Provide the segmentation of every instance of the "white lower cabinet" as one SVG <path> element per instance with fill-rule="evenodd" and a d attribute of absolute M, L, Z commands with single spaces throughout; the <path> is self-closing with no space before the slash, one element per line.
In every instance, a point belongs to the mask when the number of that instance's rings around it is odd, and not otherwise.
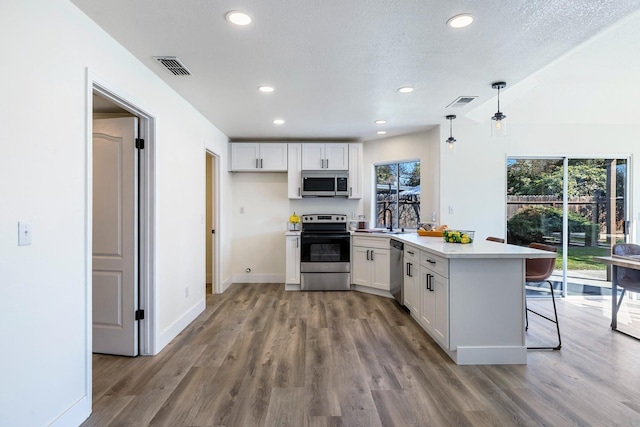
<path fill-rule="evenodd" d="M 414 316 L 418 317 L 420 313 L 420 249 L 405 244 L 404 249 L 403 268 L 404 274 L 403 278 L 404 300 L 404 304 Z"/>
<path fill-rule="evenodd" d="M 299 234 L 294 236 L 286 236 L 286 273 L 285 284 L 300 284 L 300 238 Z"/>
<path fill-rule="evenodd" d="M 351 271 L 352 283 L 356 285 L 365 286 L 388 291 L 390 290 L 390 253 L 389 240 L 385 238 L 374 237 L 354 236 L 352 242 L 352 260 Z"/>
<path fill-rule="evenodd" d="M 420 314 L 419 321 L 426 331 L 444 347 L 449 349 L 449 279 L 442 274 L 445 273 L 448 277 L 448 260 L 444 258 L 422 251 L 420 270 Z"/>

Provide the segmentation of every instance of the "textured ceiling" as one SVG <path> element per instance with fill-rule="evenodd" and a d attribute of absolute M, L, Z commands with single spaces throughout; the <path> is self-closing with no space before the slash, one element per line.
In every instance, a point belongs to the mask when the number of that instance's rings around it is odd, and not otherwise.
<path fill-rule="evenodd" d="M 640 0 L 516 0 L 510 1 L 488 0 L 447 1 L 423 0 L 271 0 L 109 0 L 71 0 L 85 13 L 187 100 L 231 139 L 329 138 L 374 140 L 378 129 L 388 130 L 387 136 L 419 131 L 444 122 L 447 114 L 463 115 L 496 96 L 490 84 L 498 79 L 508 82 L 505 95 L 512 86 L 611 25 L 640 8 Z M 174 76 L 152 58 L 161 55 L 177 56 L 191 72 L 191 76 Z M 255 19 L 249 27 L 235 27 L 226 22 L 223 15 L 230 10 L 243 10 Z M 469 28 L 455 30 L 446 27 L 447 18 L 460 13 L 472 13 L 476 20 Z M 464 108 L 445 108 L 459 96 L 479 96 Z M 255 89 L 262 84 L 274 85 L 276 92 L 263 95 Z M 399 94 L 396 89 L 407 84 L 416 87 L 412 94 Z M 274 118 L 283 118 L 287 122 L 279 127 L 271 124 Z M 386 126 L 374 125 L 376 119 L 388 120 Z"/>

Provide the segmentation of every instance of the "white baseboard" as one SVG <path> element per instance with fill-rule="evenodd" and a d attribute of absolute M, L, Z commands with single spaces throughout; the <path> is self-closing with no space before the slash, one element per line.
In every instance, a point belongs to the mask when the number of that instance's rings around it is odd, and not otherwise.
<path fill-rule="evenodd" d="M 244 274 L 240 275 L 233 275 L 233 283 L 284 283 L 285 279 L 285 276 L 281 274 Z"/>
<path fill-rule="evenodd" d="M 390 298 L 394 298 L 392 294 L 388 291 L 359 285 L 352 285 L 352 290 L 355 290 L 361 292 L 375 295 Z"/>
<path fill-rule="evenodd" d="M 57 418 L 48 425 L 56 427 L 77 426 L 83 423 L 91 414 L 91 402 L 88 396 L 86 395 L 77 401 Z"/>
<path fill-rule="evenodd" d="M 301 285 L 299 284 L 285 284 L 285 291 L 300 291 L 301 289 Z"/>
<path fill-rule="evenodd" d="M 200 300 L 170 326 L 160 333 L 159 341 L 156 350 L 156 354 L 157 354 L 205 310 L 206 305 L 206 301 L 204 298 Z"/>

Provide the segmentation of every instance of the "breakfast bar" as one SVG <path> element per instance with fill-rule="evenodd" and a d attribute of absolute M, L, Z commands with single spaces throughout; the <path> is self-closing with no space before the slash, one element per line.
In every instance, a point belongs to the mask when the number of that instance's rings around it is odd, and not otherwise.
<path fill-rule="evenodd" d="M 527 350 L 525 332 L 525 259 L 530 258 L 556 258 L 556 253 L 501 243 L 477 240 L 470 244 L 445 243 L 442 238 L 419 236 L 415 233 L 393 235 L 393 240 L 399 240 L 405 243 L 405 267 L 414 272 L 412 281 L 405 273 L 405 305 L 416 320 L 457 364 L 527 364 Z M 418 266 L 408 266 L 407 250 L 411 251 Z"/>

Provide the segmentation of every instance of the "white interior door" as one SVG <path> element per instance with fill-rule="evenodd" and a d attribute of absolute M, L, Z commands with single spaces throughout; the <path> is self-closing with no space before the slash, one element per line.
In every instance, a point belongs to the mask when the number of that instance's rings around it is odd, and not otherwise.
<path fill-rule="evenodd" d="M 138 240 L 137 217 L 137 151 L 134 146 L 137 135 L 137 117 L 99 119 L 93 120 L 93 273 L 92 277 L 93 309 L 93 352 L 132 356 L 138 355 L 138 323 L 135 319 L 135 312 L 138 305 L 137 260 Z"/>

